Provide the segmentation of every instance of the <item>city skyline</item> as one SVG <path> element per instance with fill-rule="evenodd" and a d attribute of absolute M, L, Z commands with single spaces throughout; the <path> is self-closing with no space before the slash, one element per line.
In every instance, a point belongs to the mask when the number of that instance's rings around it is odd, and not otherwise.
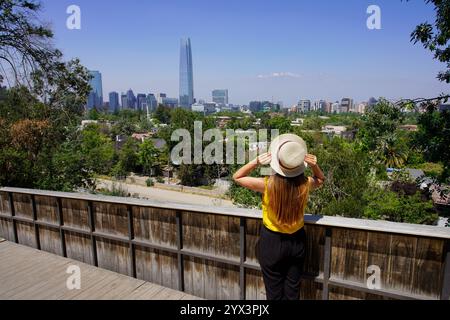
<path fill-rule="evenodd" d="M 131 87 L 137 92 L 165 92 L 173 98 L 179 95 L 179 39 L 188 36 L 195 42 L 195 98 L 210 100 L 210 92 L 216 88 L 227 88 L 232 92 L 230 103 L 245 104 L 253 100 L 284 101 L 286 107 L 297 103 L 299 99 L 335 101 L 347 96 L 352 97 L 357 101 L 367 100 L 370 96 L 396 99 L 405 97 L 436 96 L 448 89 L 448 85 L 438 81 L 435 76 L 444 66 L 432 59 L 432 55 L 421 47 L 410 42 L 410 34 L 416 25 L 427 20 L 434 21 L 433 8 L 420 1 L 404 2 L 378 1 L 382 14 L 382 30 L 369 30 L 366 26 L 368 1 L 351 0 L 344 3 L 325 2 L 285 1 L 282 5 L 276 1 L 258 2 L 217 1 L 211 2 L 154 1 L 150 4 L 132 0 L 128 6 L 114 6 L 108 1 L 78 1 L 82 15 L 82 30 L 68 30 L 65 25 L 67 17 L 66 8 L 72 2 L 64 0 L 58 2 L 44 1 L 43 13 L 55 32 L 55 46 L 62 50 L 66 59 L 78 57 L 89 70 L 102 70 L 104 92 L 125 91 Z M 133 14 L 136 18 L 126 24 L 116 22 L 124 14 Z M 166 19 L 168 15 L 152 15 L 150 20 L 147 12 L 168 12 L 177 19 Z M 194 11 L 203 19 L 192 19 Z"/>

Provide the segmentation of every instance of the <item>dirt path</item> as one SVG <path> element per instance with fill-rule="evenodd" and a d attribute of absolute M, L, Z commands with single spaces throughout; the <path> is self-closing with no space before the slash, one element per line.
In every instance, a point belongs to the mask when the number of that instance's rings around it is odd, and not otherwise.
<path fill-rule="evenodd" d="M 161 201 L 175 202 L 178 203 L 193 204 L 211 206 L 234 207 L 232 201 L 214 198 L 211 197 L 186 193 L 149 187 L 145 187 L 137 185 L 124 183 L 113 182 L 108 180 L 98 179 L 97 187 L 111 190 L 113 183 L 116 183 L 116 187 L 120 184 L 129 194 L 137 194 L 139 197 Z"/>

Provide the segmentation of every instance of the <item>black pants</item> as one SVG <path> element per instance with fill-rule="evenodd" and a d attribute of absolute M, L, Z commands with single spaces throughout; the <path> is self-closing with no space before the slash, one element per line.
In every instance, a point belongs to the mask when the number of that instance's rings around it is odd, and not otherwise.
<path fill-rule="evenodd" d="M 263 224 L 260 236 L 256 249 L 256 253 L 262 270 L 266 291 L 267 300 L 299 300 L 300 290 L 300 281 L 303 270 L 303 266 L 306 247 L 306 234 L 304 228 L 293 234 L 284 234 L 275 232 L 268 229 Z"/>

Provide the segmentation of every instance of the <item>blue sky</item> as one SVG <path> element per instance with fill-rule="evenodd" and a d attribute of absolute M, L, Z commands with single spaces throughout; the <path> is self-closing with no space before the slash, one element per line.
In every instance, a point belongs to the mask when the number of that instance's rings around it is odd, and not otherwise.
<path fill-rule="evenodd" d="M 79 57 L 86 68 L 102 71 L 104 96 L 111 91 L 121 92 L 131 88 L 137 93 L 164 92 L 173 97 L 178 97 L 179 38 L 189 36 L 192 42 L 195 98 L 210 100 L 212 89 L 229 88 L 230 103 L 246 104 L 251 100 L 282 100 L 287 107 L 300 99 L 326 99 L 332 101 L 349 96 L 358 101 L 367 100 L 370 96 L 396 98 L 433 96 L 449 90 L 449 85 L 438 82 L 435 75 L 445 67 L 432 59 L 432 54 L 410 41 L 410 34 L 416 25 L 427 20 L 434 21 L 434 9 L 423 0 L 402 1 L 398 0 L 309 0 L 223 0 L 43 0 L 43 21 L 49 23 L 55 33 L 55 46 L 61 49 L 67 58 Z M 370 30 L 366 27 L 367 7 L 373 3 L 381 8 L 382 30 Z M 81 30 L 66 29 L 67 7 L 74 4 L 81 8 Z"/>

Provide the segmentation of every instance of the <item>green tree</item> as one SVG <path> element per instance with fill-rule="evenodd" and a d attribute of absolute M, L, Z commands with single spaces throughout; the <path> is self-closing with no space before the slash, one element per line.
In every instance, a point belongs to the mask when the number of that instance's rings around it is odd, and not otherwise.
<path fill-rule="evenodd" d="M 53 36 L 52 31 L 41 24 L 36 14 L 39 12 L 41 6 L 38 2 L 30 0 L 1 0 L 0 5 L 0 64 L 8 68 L 0 68 L 2 70 L 12 69 L 12 74 L 2 73 L 2 78 L 6 79 L 10 85 L 23 84 L 31 84 L 32 73 L 37 70 L 48 71 L 53 72 L 54 62 L 60 59 L 62 55 L 60 51 L 55 49 L 48 45 L 49 41 Z"/>
<path fill-rule="evenodd" d="M 450 116 L 448 111 L 440 112 L 438 110 L 440 103 L 448 101 L 450 96 L 448 93 L 436 98 L 408 100 L 402 102 L 402 105 L 415 105 L 421 103 L 426 112 L 421 114 L 418 119 L 419 129 L 416 141 L 423 151 L 426 160 L 442 163 L 444 167 L 443 173 L 439 178 L 440 181 L 450 182 L 450 156 L 449 145 Z M 420 43 L 428 50 L 434 53 L 434 59 L 446 64 L 446 70 L 440 72 L 437 77 L 441 81 L 450 83 L 450 0 L 426 0 L 427 3 L 431 3 L 434 7 L 436 14 L 434 23 L 426 22 L 419 24 L 411 34 L 411 39 L 415 44 Z"/>
<path fill-rule="evenodd" d="M 440 112 L 436 110 L 436 106 L 432 103 L 428 103 L 426 111 L 419 116 L 419 129 L 415 137 L 415 144 L 420 147 L 421 150 L 426 161 L 439 163 L 443 165 L 443 169 L 442 174 L 438 177 L 440 181 L 450 183 L 450 112 L 446 111 Z"/>
<path fill-rule="evenodd" d="M 434 58 L 447 65 L 447 70 L 443 71 L 438 74 L 438 78 L 443 81 L 450 83 L 450 47 L 449 43 L 450 37 L 450 0 L 426 0 L 427 3 L 433 4 L 437 15 L 433 24 L 426 22 L 419 24 L 411 34 L 411 39 L 415 44 L 419 42 L 427 49 L 433 53 L 434 53 Z"/>
<path fill-rule="evenodd" d="M 329 141 L 325 140 L 323 145 L 318 145 L 310 149 L 309 152 L 317 156 L 321 167 L 325 173 L 326 179 L 326 183 L 319 189 L 311 193 L 308 205 L 308 213 L 316 214 L 335 215 L 339 215 L 358 218 L 363 215 L 365 204 L 363 200 L 363 191 L 368 187 L 369 181 L 369 164 L 367 153 L 356 148 L 353 144 L 348 142 L 343 139 L 335 137 Z"/>
<path fill-rule="evenodd" d="M 372 153 L 373 158 L 377 159 L 378 162 L 386 167 L 391 168 L 402 168 L 407 160 L 407 145 L 400 142 L 398 138 L 393 134 L 389 134 L 378 139 L 376 149 Z"/>
<path fill-rule="evenodd" d="M 88 160 L 83 155 L 80 144 L 72 140 L 64 143 L 57 149 L 54 155 L 51 159 L 51 163 L 44 166 L 49 171 L 42 172 L 42 177 L 37 180 L 36 187 L 37 188 L 45 190 L 56 190 L 70 192 L 80 188 L 94 189 L 94 182 L 92 174 L 93 169 L 89 168 Z"/>
<path fill-rule="evenodd" d="M 119 162 L 127 176 L 131 172 L 135 172 L 135 171 L 139 165 L 139 155 L 138 157 L 139 147 L 138 142 L 134 139 L 128 138 L 123 146 L 119 152 Z"/>
<path fill-rule="evenodd" d="M 90 120 L 99 120 L 100 118 L 100 114 L 96 108 L 91 109 L 88 113 L 87 118 Z"/>
<path fill-rule="evenodd" d="M 266 128 L 270 130 L 271 129 L 275 129 L 279 130 L 280 134 L 284 134 L 290 132 L 291 128 L 291 121 L 285 117 L 280 116 L 276 116 L 266 121 Z"/>
<path fill-rule="evenodd" d="M 130 119 L 125 118 L 121 118 L 118 122 L 113 125 L 111 131 L 111 136 L 114 138 L 120 135 L 124 136 L 129 137 L 134 133 L 136 132 L 136 125 L 134 121 Z"/>
<path fill-rule="evenodd" d="M 88 167 L 92 169 L 94 173 L 103 174 L 108 174 L 113 166 L 114 148 L 111 139 L 107 136 L 101 133 L 99 125 L 89 125 L 82 131 L 82 135 L 81 152 L 84 156 L 86 160 Z"/>
<path fill-rule="evenodd" d="M 437 220 L 438 216 L 433 209 L 432 201 L 423 201 L 419 191 L 413 195 L 399 195 L 392 191 L 377 187 L 370 187 L 364 194 L 364 200 L 368 203 L 364 211 L 364 217 L 371 219 L 380 219 L 398 222 L 421 224 L 429 224 L 433 223 Z"/>
<path fill-rule="evenodd" d="M 381 99 L 376 105 L 369 109 L 363 117 L 363 123 L 361 129 L 358 134 L 358 138 L 362 141 L 364 150 L 369 151 L 375 150 L 380 139 L 382 139 L 387 135 L 395 133 L 399 125 L 403 122 L 404 116 L 400 108 L 383 99 Z"/>
<path fill-rule="evenodd" d="M 181 164 L 178 169 L 178 177 L 180 180 L 181 185 L 194 187 L 202 185 L 203 180 L 204 178 L 203 173 L 203 169 L 202 165 L 188 164 Z"/>
<path fill-rule="evenodd" d="M 317 117 L 309 117 L 304 120 L 303 127 L 304 130 L 316 130 L 320 131 L 325 124 L 325 121 Z"/>
<path fill-rule="evenodd" d="M 150 175 L 152 174 L 152 170 L 160 165 L 159 160 L 159 151 L 156 147 L 155 149 L 154 143 L 150 140 L 145 140 L 139 147 L 139 151 L 138 156 L 139 162 L 143 169 L 144 174 Z"/>
<path fill-rule="evenodd" d="M 154 116 L 154 117 L 160 121 L 160 123 L 168 124 L 170 122 L 171 118 L 171 109 L 162 105 L 159 105 L 155 111 Z"/>

